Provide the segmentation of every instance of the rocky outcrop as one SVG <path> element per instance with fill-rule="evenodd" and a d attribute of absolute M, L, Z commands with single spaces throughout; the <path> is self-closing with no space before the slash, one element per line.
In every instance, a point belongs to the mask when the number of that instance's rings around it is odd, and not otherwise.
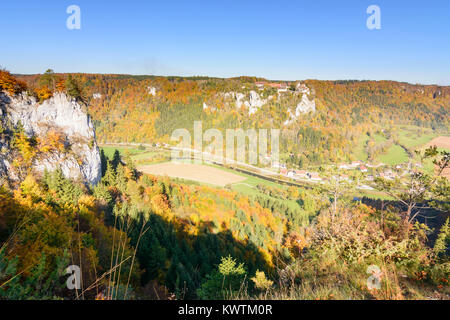
<path fill-rule="evenodd" d="M 255 91 L 250 91 L 248 95 L 248 100 L 244 100 L 246 99 L 246 94 L 237 92 L 228 92 L 223 95 L 226 98 L 231 98 L 235 99 L 235 105 L 238 109 L 244 106 L 249 109 L 249 115 L 251 115 L 257 112 L 263 105 L 267 104 L 268 99 L 262 99 L 259 94 Z"/>
<path fill-rule="evenodd" d="M 89 184 L 95 184 L 101 179 L 101 163 L 99 149 L 96 142 L 94 127 L 83 105 L 61 93 L 57 93 L 51 98 L 39 105 L 34 97 L 30 97 L 25 94 L 12 97 L 0 92 L 1 123 L 3 128 L 16 128 L 20 124 L 28 137 L 33 137 L 43 140 L 47 139 L 49 132 L 56 132 L 64 138 L 64 151 L 41 152 L 33 161 L 32 166 L 35 171 L 42 172 L 46 169 L 50 171 L 60 168 L 65 176 L 75 179 L 80 179 Z M 11 152 L 10 140 L 4 132 L 0 144 L 0 174 L 5 174 L 12 180 L 16 180 L 17 176 L 12 165 L 13 152 Z"/>
<path fill-rule="evenodd" d="M 297 105 L 295 112 L 295 116 L 297 117 L 303 114 L 310 112 L 315 112 L 315 101 L 313 100 L 309 100 L 307 95 L 305 94 L 303 94 L 302 99 Z"/>
<path fill-rule="evenodd" d="M 257 112 L 257 110 L 267 103 L 267 99 L 261 99 L 261 98 L 258 93 L 257 93 L 254 91 L 250 91 L 249 103 L 248 104 L 249 111 L 249 115 L 251 115 Z"/>
<path fill-rule="evenodd" d="M 151 86 L 147 87 L 148 91 L 149 94 L 153 96 L 157 96 L 155 95 L 157 94 L 156 87 L 149 87 Z"/>
<path fill-rule="evenodd" d="M 248 109 L 249 116 L 255 114 L 259 109 L 275 98 L 271 95 L 264 99 L 256 91 L 252 90 L 246 94 L 238 92 L 226 92 L 221 95 L 226 99 L 231 99 L 231 103 L 234 100 L 235 105 L 238 109 L 244 106 Z M 308 96 L 313 92 L 304 84 L 299 83 L 296 87 L 296 91 L 291 95 L 296 99 L 301 95 L 301 99 L 293 111 L 289 107 L 287 110 L 289 117 L 284 124 L 287 125 L 294 121 L 303 114 L 316 111 L 314 99 L 309 100 Z M 283 101 L 282 95 L 278 94 L 278 102 Z M 204 105 L 204 110 L 206 109 Z"/>
<path fill-rule="evenodd" d="M 295 109 L 295 110 L 294 114 L 289 107 L 287 110 L 288 115 L 289 113 L 289 117 L 283 124 L 286 126 L 291 124 L 292 123 L 299 117 L 303 114 L 308 114 L 306 113 L 312 112 L 314 113 L 316 109 L 315 107 L 315 103 L 314 99 L 310 100 L 306 94 L 302 94 L 302 100 L 298 103 Z"/>

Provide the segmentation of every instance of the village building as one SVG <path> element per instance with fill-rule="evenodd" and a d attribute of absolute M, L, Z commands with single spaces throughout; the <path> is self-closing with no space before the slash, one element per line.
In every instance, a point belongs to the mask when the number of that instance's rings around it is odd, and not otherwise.
<path fill-rule="evenodd" d="M 308 176 L 310 180 L 317 181 L 321 181 L 322 179 L 319 175 L 319 174 L 315 172 L 312 172 L 308 173 Z"/>
<path fill-rule="evenodd" d="M 260 90 L 263 90 L 266 84 L 266 82 L 255 82 L 256 87 Z"/>
<path fill-rule="evenodd" d="M 308 178 L 308 172 L 305 170 L 296 170 L 295 173 L 296 177 L 301 178 Z"/>

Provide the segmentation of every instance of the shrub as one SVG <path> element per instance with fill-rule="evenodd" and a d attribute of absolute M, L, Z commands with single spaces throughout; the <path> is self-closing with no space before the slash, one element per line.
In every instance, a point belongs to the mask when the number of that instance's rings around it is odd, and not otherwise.
<path fill-rule="evenodd" d="M 206 280 L 197 291 L 198 297 L 205 300 L 212 299 L 222 299 L 235 297 L 240 292 L 243 287 L 246 272 L 242 263 L 237 266 L 237 262 L 230 256 L 226 257 L 221 257 L 221 263 L 217 270 L 207 276 Z"/>

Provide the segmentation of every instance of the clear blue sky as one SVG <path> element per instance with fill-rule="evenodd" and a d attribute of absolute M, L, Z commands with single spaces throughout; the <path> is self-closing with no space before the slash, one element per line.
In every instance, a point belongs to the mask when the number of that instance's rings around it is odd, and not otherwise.
<path fill-rule="evenodd" d="M 245 75 L 287 80 L 304 79 L 384 79 L 433 84 L 450 85 L 450 0 L 413 1 L 399 0 L 300 0 L 278 1 L 229 0 L 137 1 L 57 0 L 1 1 L 0 3 L 0 26 L 1 34 L 0 65 L 15 73 L 43 73 L 48 67 L 58 72 L 120 73 L 135 74 L 182 75 L 204 75 L 222 77 Z M 81 30 L 66 29 L 66 8 L 74 3 L 81 8 Z M 381 8 L 381 30 L 368 30 L 366 26 L 367 6 L 375 4 Z"/>

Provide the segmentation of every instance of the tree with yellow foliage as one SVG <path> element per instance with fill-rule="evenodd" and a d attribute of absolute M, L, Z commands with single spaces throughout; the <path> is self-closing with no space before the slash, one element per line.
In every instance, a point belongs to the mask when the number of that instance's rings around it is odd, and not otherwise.
<path fill-rule="evenodd" d="M 53 95 L 52 91 L 46 86 L 45 86 L 41 88 L 36 88 L 34 91 L 40 103 L 52 97 Z"/>
<path fill-rule="evenodd" d="M 19 127 L 14 134 L 11 146 L 16 152 L 17 154 L 12 163 L 14 168 L 16 168 L 19 179 L 23 180 L 29 172 L 33 161 L 36 155 L 36 149 L 34 146 L 34 140 L 28 137 L 21 126 L 19 124 Z"/>

